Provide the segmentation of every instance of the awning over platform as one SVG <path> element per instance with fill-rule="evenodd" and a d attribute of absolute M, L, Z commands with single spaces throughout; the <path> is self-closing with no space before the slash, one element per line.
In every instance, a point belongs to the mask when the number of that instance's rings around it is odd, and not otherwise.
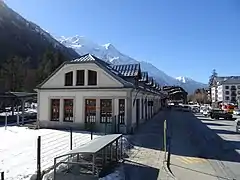
<path fill-rule="evenodd" d="M 110 144 L 119 139 L 122 135 L 123 134 L 111 134 L 109 135 L 105 135 L 90 141 L 89 143 L 82 146 L 74 149 L 63 155 L 61 155 L 61 157 L 69 155 L 78 154 L 94 154 L 98 152 Z"/>
<path fill-rule="evenodd" d="M 20 92 L 1 92 L 0 94 L 0 98 L 11 98 L 9 99 L 14 98 L 24 98 L 37 96 L 37 93 Z"/>

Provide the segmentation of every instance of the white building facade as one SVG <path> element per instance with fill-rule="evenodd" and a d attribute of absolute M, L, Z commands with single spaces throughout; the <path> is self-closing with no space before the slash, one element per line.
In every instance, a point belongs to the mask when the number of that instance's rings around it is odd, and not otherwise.
<path fill-rule="evenodd" d="M 90 128 L 96 131 L 100 131 L 128 133 L 131 132 L 142 123 L 151 118 L 165 105 L 167 93 L 161 90 L 159 85 L 153 79 L 149 78 L 147 72 L 141 72 L 140 64 L 122 65 L 111 65 L 91 55 L 87 54 L 73 61 L 65 63 L 61 66 L 42 83 L 36 89 L 38 96 L 38 120 L 40 127 L 59 128 L 74 128 L 86 130 Z"/>
<path fill-rule="evenodd" d="M 217 81 L 215 87 L 211 87 L 211 96 L 212 102 L 214 102 L 221 103 L 219 102 L 226 103 L 232 103 L 236 104 L 240 99 L 240 77 L 236 76 L 237 77 L 232 76 L 230 77 L 217 77 L 216 80 Z"/>

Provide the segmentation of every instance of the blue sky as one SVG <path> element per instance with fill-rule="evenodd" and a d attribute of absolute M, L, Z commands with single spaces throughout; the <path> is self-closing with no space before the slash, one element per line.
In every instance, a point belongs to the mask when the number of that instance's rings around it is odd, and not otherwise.
<path fill-rule="evenodd" d="M 172 76 L 186 76 L 198 81 L 207 82 L 213 68 L 215 68 L 219 75 L 240 75 L 240 0 L 234 0 L 147 0 L 44 0 L 6 0 L 6 3 L 12 8 L 29 20 L 33 21 L 44 29 L 58 36 L 62 35 L 67 36 L 82 35 L 100 44 L 111 43 L 122 52 L 136 59 L 150 62 L 163 71 Z"/>

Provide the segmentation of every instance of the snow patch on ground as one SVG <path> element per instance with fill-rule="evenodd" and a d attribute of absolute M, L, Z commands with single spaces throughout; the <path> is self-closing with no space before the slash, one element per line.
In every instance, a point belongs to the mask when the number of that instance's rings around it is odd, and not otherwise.
<path fill-rule="evenodd" d="M 41 166 L 42 170 L 43 170 L 53 165 L 53 158 L 66 152 L 70 151 L 70 134 L 68 131 L 52 130 L 48 129 L 32 130 L 25 127 L 12 126 L 8 126 L 6 131 L 4 127 L 0 127 L 0 135 L 1 139 L 0 152 L 0 172 L 3 171 L 5 172 L 5 180 L 29 180 L 32 174 L 36 172 L 37 167 L 37 163 L 36 159 L 37 155 L 37 140 L 38 136 L 41 136 L 42 147 L 41 150 Z M 74 147 L 83 145 L 91 140 L 89 133 L 81 132 L 73 132 L 73 145 Z M 101 135 L 94 135 L 93 138 L 99 137 Z"/>
<path fill-rule="evenodd" d="M 35 174 L 37 167 L 37 140 L 38 136 L 41 136 L 41 171 L 45 170 L 54 165 L 53 161 L 55 157 L 67 152 L 70 150 L 70 132 L 66 131 L 46 129 L 33 130 L 25 127 L 13 126 L 8 126 L 5 131 L 5 127 L 0 127 L 0 135 L 1 139 L 0 148 L 0 172 L 4 171 L 5 175 L 5 180 L 29 180 L 33 174 Z M 87 132 L 73 132 L 73 148 L 80 146 L 87 143 L 91 140 L 91 135 Z M 101 179 L 102 180 L 122 180 L 122 170 L 117 168 L 115 172 Z M 123 136 L 123 151 L 127 152 L 129 148 L 129 144 L 127 139 Z M 101 136 L 101 134 L 94 134 L 92 138 L 96 138 Z"/>

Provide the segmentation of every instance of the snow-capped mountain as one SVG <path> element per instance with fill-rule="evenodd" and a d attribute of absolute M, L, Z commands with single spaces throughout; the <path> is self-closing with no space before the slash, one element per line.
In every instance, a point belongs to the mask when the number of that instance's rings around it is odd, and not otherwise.
<path fill-rule="evenodd" d="M 186 83 L 189 79 L 185 77 L 180 76 L 175 78 L 178 80 L 182 83 Z"/>
<path fill-rule="evenodd" d="M 100 45 L 82 36 L 66 37 L 62 36 L 60 37 L 56 37 L 57 40 L 67 47 L 72 48 L 78 53 L 81 55 L 88 53 L 92 54 L 102 59 L 110 62 L 114 64 L 138 63 L 142 64 L 141 65 L 142 71 L 147 71 L 151 77 L 152 75 L 160 85 L 179 85 L 183 87 L 184 89 L 190 93 L 194 92 L 195 89 L 200 88 L 206 87 L 206 85 L 202 83 L 198 82 L 195 81 L 189 78 L 182 77 L 174 78 L 168 75 L 150 63 L 149 63 L 145 61 L 138 61 L 122 53 L 115 48 L 112 44 L 108 43 L 109 44 Z"/>
<path fill-rule="evenodd" d="M 180 76 L 175 79 L 177 80 L 181 83 L 178 84 L 189 91 L 187 92 L 191 92 L 191 93 L 195 91 L 198 88 L 206 88 L 207 86 L 207 84 L 200 83 L 190 78 Z"/>

